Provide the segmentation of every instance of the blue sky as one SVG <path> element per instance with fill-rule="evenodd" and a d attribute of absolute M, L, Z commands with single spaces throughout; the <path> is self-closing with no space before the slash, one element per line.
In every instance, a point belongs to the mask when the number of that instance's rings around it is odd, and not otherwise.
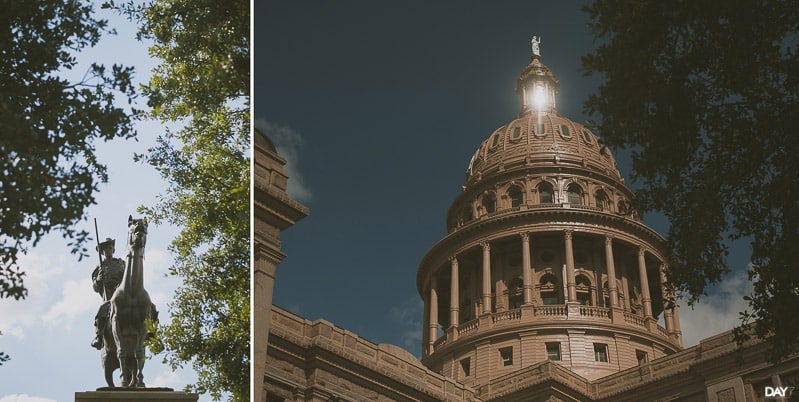
<path fill-rule="evenodd" d="M 600 77 L 585 77 L 580 70 L 580 58 L 596 46 L 578 2 L 480 1 L 442 2 L 299 1 L 255 3 L 255 125 L 272 138 L 290 165 L 290 193 L 310 208 L 310 215 L 282 234 L 283 250 L 288 256 L 278 267 L 274 303 L 309 319 L 322 318 L 374 342 L 400 345 L 418 356 L 421 346 L 422 301 L 415 287 L 416 270 L 423 255 L 445 235 L 445 216 L 465 179 L 466 166 L 478 145 L 496 129 L 516 116 L 520 107 L 514 91 L 516 79 L 530 60 L 530 37 L 540 34 L 542 60 L 561 82 L 557 105 L 561 114 L 581 123 L 587 120 L 581 105 L 600 82 Z M 684 308 L 680 312 L 686 347 L 737 324 L 737 313 L 746 307 L 740 296 L 752 290 L 745 273 L 748 263 L 748 246 L 735 246 L 729 260 L 735 271 L 721 284 L 708 290 L 709 295 L 694 309 Z M 615 150 L 621 173 L 630 180 L 630 166 L 628 153 Z M 668 226 L 662 217 L 649 214 L 646 223 L 663 234 Z"/>
<path fill-rule="evenodd" d="M 25 283 L 29 291 L 28 299 L 20 301 L 0 299 L 0 350 L 11 355 L 11 360 L 0 366 L 0 402 L 68 402 L 74 400 L 74 392 L 94 390 L 105 385 L 99 352 L 89 345 L 94 336 L 93 319 L 102 298 L 92 290 L 90 275 L 97 263 L 96 253 L 80 262 L 70 253 L 66 242 L 56 234 L 47 236 L 37 247 L 21 258 L 19 264 L 27 273 Z M 128 215 L 137 216 L 136 210 L 139 205 L 152 205 L 167 185 L 151 167 L 133 162 L 133 153 L 142 153 L 155 144 L 155 138 L 163 129 L 162 124 L 142 121 L 137 127 L 138 141 L 119 140 L 97 144 L 97 156 L 108 166 L 109 182 L 100 186 L 97 204 L 87 210 L 88 220 L 78 224 L 78 228 L 94 232 L 93 218 L 97 219 L 101 238 L 116 238 L 116 257 L 124 258 Z M 136 82 L 146 82 L 157 62 L 149 58 L 146 44 L 135 40 L 135 25 L 125 19 L 109 13 L 99 12 L 100 16 L 109 19 L 118 32 L 117 36 L 104 36 L 99 45 L 78 55 L 82 65 L 65 75 L 81 77 L 87 64 L 94 61 L 108 65 L 119 63 L 135 66 Z M 167 249 L 168 244 L 177 234 L 177 228 L 150 224 L 145 261 L 145 287 L 159 310 L 163 323 L 169 318 L 168 304 L 179 280 L 164 277 L 173 260 Z M 160 386 L 181 389 L 188 383 L 196 380 L 196 375 L 188 369 L 173 373 L 169 367 L 161 363 L 162 357 L 157 355 L 147 361 L 144 368 L 145 382 L 150 387 Z M 146 99 L 139 99 L 139 108 L 146 108 Z M 210 397 L 201 396 L 199 401 L 210 401 Z"/>

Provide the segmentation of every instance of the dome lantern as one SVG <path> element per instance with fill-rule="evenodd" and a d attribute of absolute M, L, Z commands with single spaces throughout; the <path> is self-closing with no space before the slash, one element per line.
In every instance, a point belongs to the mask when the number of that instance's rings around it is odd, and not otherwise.
<path fill-rule="evenodd" d="M 557 90 L 559 85 L 559 81 L 555 80 L 551 70 L 541 62 L 540 47 L 540 37 L 533 35 L 532 42 L 532 55 L 530 64 L 523 70 L 517 82 L 516 92 L 521 97 L 522 113 L 530 111 L 535 111 L 542 115 L 555 111 Z"/>

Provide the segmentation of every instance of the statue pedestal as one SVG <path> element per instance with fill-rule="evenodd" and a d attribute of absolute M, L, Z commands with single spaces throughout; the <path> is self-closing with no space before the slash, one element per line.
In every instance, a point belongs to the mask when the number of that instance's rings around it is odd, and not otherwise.
<path fill-rule="evenodd" d="M 197 394 L 174 391 L 169 388 L 159 388 L 131 389 L 119 388 L 115 389 L 109 388 L 102 388 L 95 391 L 75 392 L 75 402 L 195 402 L 199 399 Z"/>

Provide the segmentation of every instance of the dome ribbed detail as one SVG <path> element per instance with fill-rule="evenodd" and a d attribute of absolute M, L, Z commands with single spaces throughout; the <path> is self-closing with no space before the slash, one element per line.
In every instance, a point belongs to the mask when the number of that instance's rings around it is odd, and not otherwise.
<path fill-rule="evenodd" d="M 551 168 L 574 166 L 622 180 L 616 162 L 608 148 L 587 127 L 552 112 L 539 117 L 537 112 L 526 112 L 510 122 L 495 130 L 479 147 L 473 156 L 467 169 L 467 176 L 464 185 L 465 190 L 498 173 L 506 173 L 514 169 L 526 169 L 538 167 Z"/>

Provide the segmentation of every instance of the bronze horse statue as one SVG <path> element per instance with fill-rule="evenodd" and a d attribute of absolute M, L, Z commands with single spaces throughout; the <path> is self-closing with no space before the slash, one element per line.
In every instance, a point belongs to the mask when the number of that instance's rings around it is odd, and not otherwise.
<path fill-rule="evenodd" d="M 117 368 L 121 368 L 121 387 L 145 388 L 142 371 L 145 360 L 145 349 L 144 342 L 148 334 L 145 319 L 157 320 L 157 311 L 143 285 L 143 263 L 147 234 L 147 219 L 134 219 L 129 215 L 128 224 L 128 247 L 126 264 L 122 281 L 111 297 L 109 310 L 110 320 L 104 331 L 104 345 L 101 355 L 106 381 L 109 387 L 114 387 L 112 374 Z"/>

